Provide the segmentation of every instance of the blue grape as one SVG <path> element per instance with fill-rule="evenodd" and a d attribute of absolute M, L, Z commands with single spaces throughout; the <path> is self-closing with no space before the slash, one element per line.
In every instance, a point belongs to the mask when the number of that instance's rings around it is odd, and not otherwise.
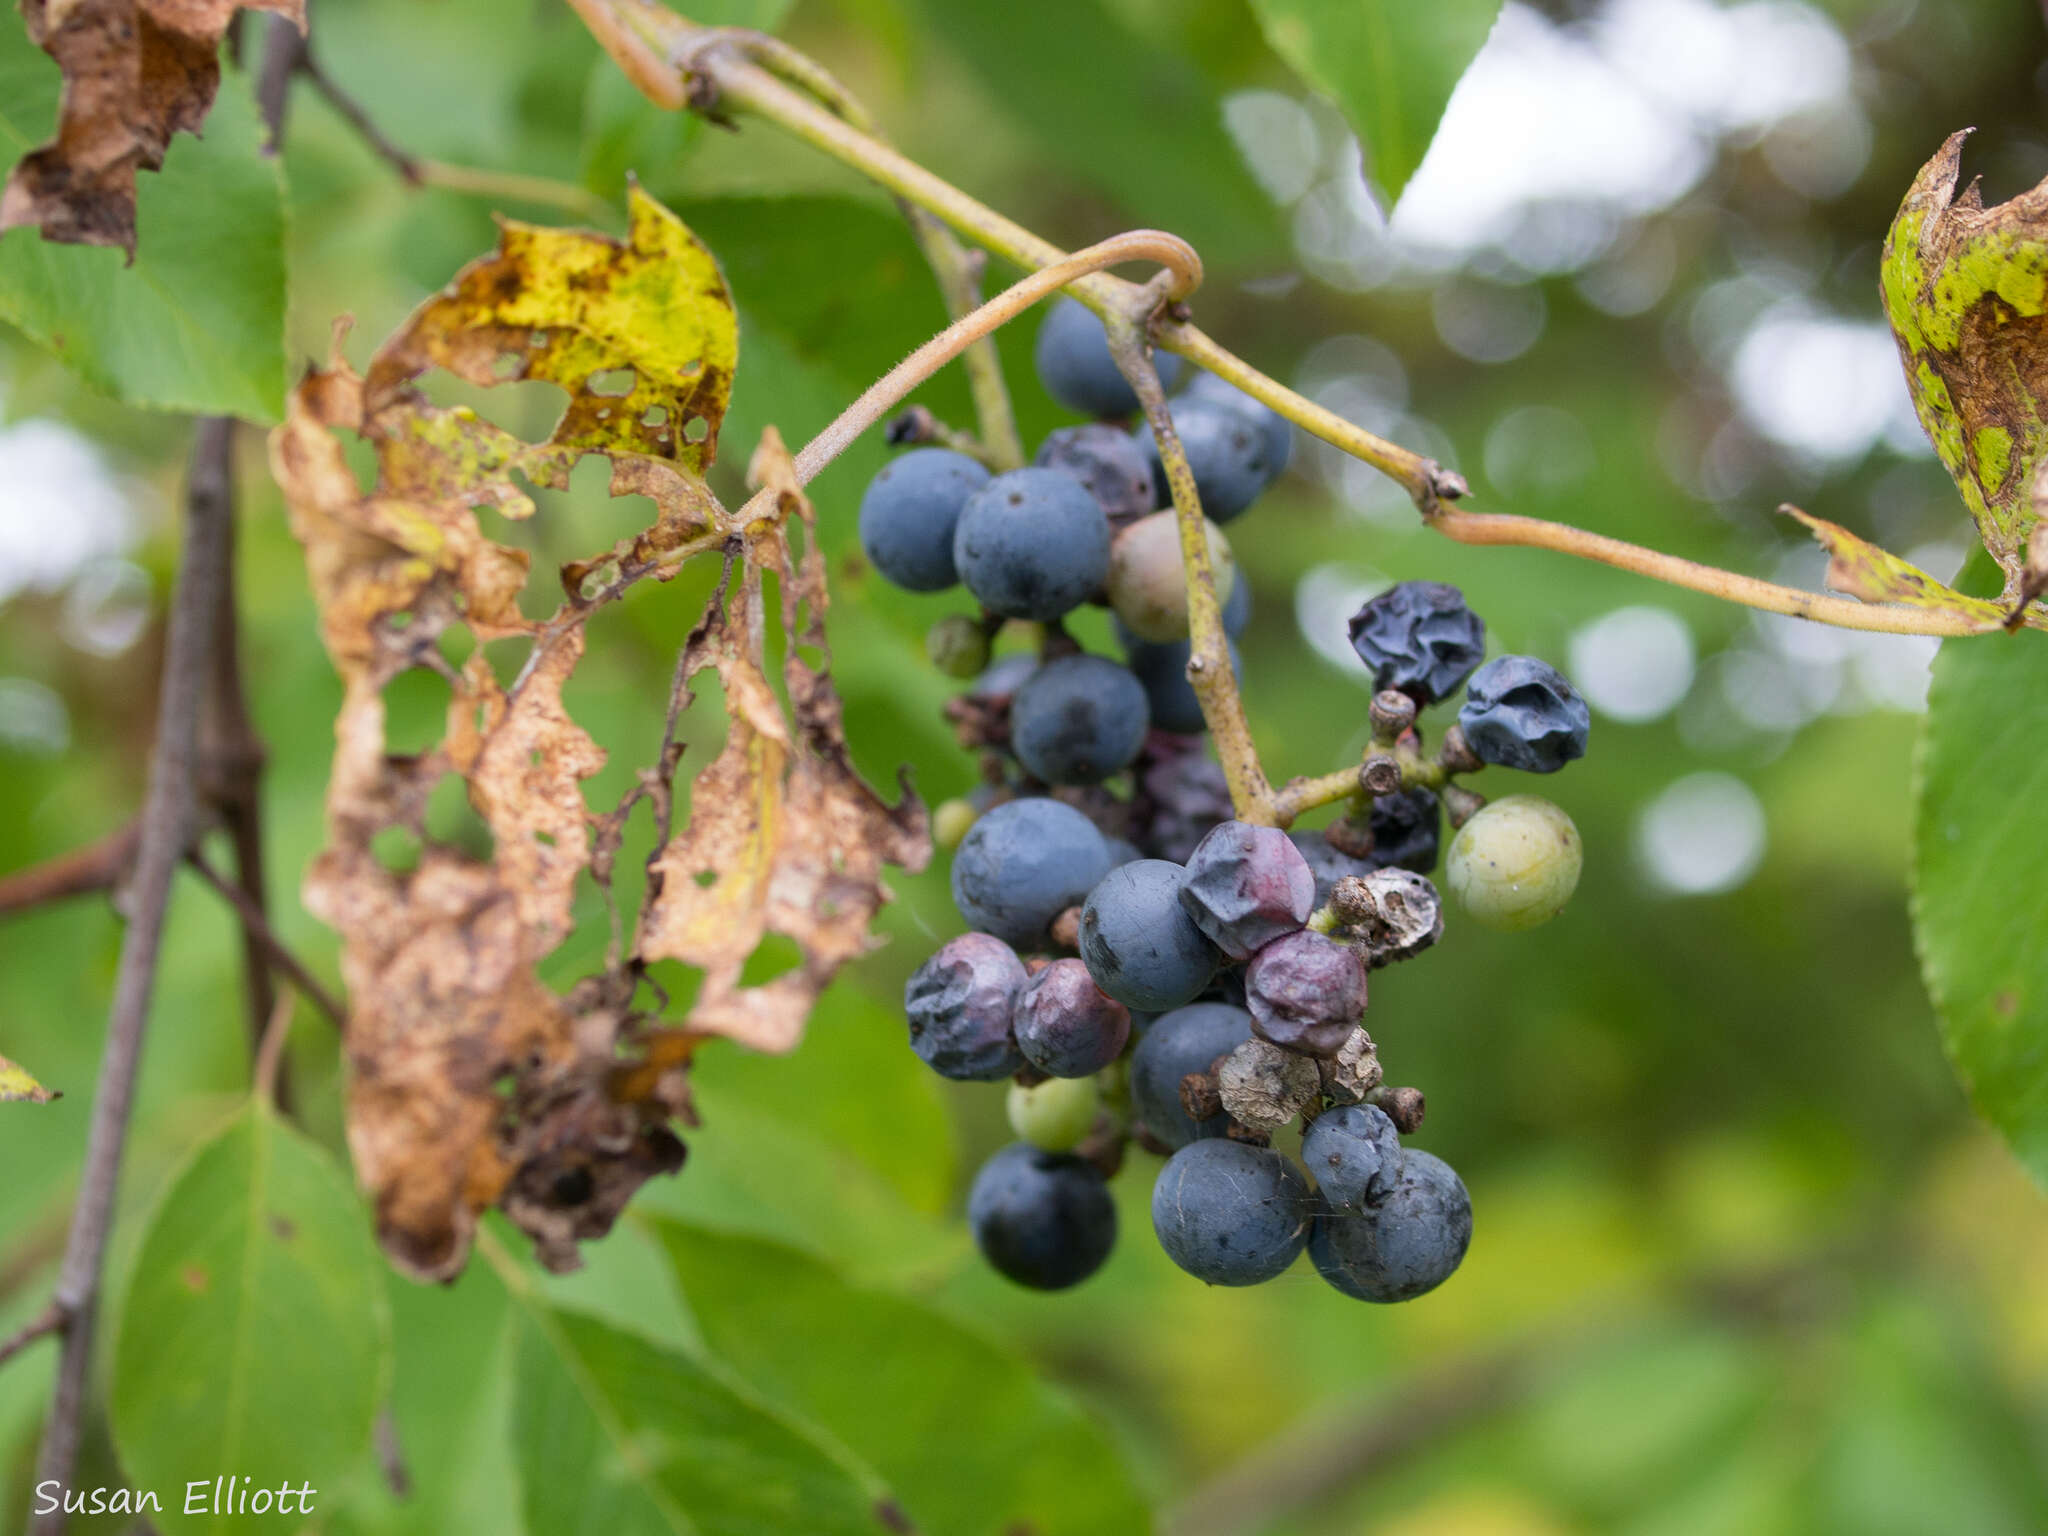
<path fill-rule="evenodd" d="M 1126 641 L 1127 665 L 1144 690 L 1152 728 L 1177 734 L 1196 735 L 1207 729 L 1194 688 L 1185 671 L 1191 651 L 1191 641 L 1147 642 L 1132 637 Z M 1233 669 L 1241 674 L 1242 668 L 1238 650 L 1234 642 L 1229 645 Z"/>
<path fill-rule="evenodd" d="M 1146 690 L 1130 670 L 1100 656 L 1081 654 L 1062 657 L 1042 664 L 1015 693 L 1010 716 L 1011 747 L 1025 768 L 1044 783 L 1059 785 L 1095 784 L 1130 765 L 1141 749 L 1149 723 Z"/>
<path fill-rule="evenodd" d="M 1080 482 L 1094 496 L 1116 528 L 1152 513 L 1158 502 L 1150 461 L 1130 434 L 1117 426 L 1098 422 L 1057 429 L 1047 437 L 1032 460 L 1036 466 L 1063 472 Z"/>
<path fill-rule="evenodd" d="M 1469 1194 L 1457 1174 L 1433 1154 L 1404 1148 L 1377 1197 L 1355 1211 L 1321 1203 L 1308 1247 L 1316 1269 L 1331 1286 L 1357 1299 L 1386 1304 L 1412 1299 L 1437 1287 L 1455 1271 L 1468 1249 L 1473 1230 Z"/>
<path fill-rule="evenodd" d="M 1456 587 L 1436 582 L 1411 581 L 1398 584 L 1365 603 L 1348 621 L 1352 647 L 1373 673 L 1376 689 L 1396 689 L 1424 705 L 1450 697 L 1484 658 L 1484 626 Z"/>
<path fill-rule="evenodd" d="M 1076 298 L 1062 296 L 1049 309 L 1035 339 L 1034 358 L 1040 383 L 1047 393 L 1062 405 L 1081 414 L 1098 417 L 1123 417 L 1138 409 L 1138 401 L 1111 354 L 1103 322 Z M 1163 386 L 1169 387 L 1178 376 L 1181 360 L 1172 354 L 1157 353 L 1153 363 Z"/>
<path fill-rule="evenodd" d="M 1012 1033 L 1012 1017 L 1017 997 L 1027 981 L 1027 971 L 1011 947 L 988 933 L 969 933 L 950 940 L 915 972 L 905 986 L 905 1006 L 912 1050 L 936 1072 L 951 1079 L 993 1081 L 1012 1075 L 1025 1063 Z"/>
<path fill-rule="evenodd" d="M 1116 1238 L 1116 1211 L 1101 1174 L 1092 1164 L 1072 1155 L 1048 1152 L 1019 1141 L 999 1150 L 979 1169 L 968 1199 L 968 1218 L 976 1243 L 991 1266 L 1014 1282 L 1039 1290 L 1059 1290 L 1075 1285 L 1094 1273 L 1108 1257 Z"/>
<path fill-rule="evenodd" d="M 1020 950 L 1042 949 L 1051 923 L 1064 909 L 1081 904 L 1109 870 L 1109 852 L 1101 834 L 1083 813 L 1057 801 L 1035 797 L 1011 800 L 986 812 L 968 831 L 955 854 L 951 874 L 952 898 L 969 926 L 994 935 Z"/>
<path fill-rule="evenodd" d="M 1196 749 L 1161 755 L 1145 767 L 1140 783 L 1149 811 L 1146 827 L 1146 845 L 1151 855 L 1183 864 L 1213 825 L 1234 815 L 1227 781 L 1219 764 Z"/>
<path fill-rule="evenodd" d="M 1383 1110 L 1373 1105 L 1345 1105 L 1327 1110 L 1317 1116 L 1303 1136 L 1302 1160 L 1323 1201 L 1333 1209 L 1355 1213 L 1376 1202 L 1391 1189 L 1402 1147 L 1395 1126 Z"/>
<path fill-rule="evenodd" d="M 1054 1078 L 1091 1077 L 1121 1056 L 1130 1033 L 1131 1017 L 1125 1006 L 1099 991 L 1084 964 L 1075 958 L 1056 959 L 1027 980 L 1017 995 L 1012 1020 L 1017 1045 L 1030 1065 Z"/>
<path fill-rule="evenodd" d="M 1311 1226 L 1314 1199 L 1300 1170 L 1280 1152 L 1223 1138 L 1198 1140 L 1178 1149 L 1162 1168 L 1152 1194 L 1152 1221 L 1163 1250 L 1180 1268 L 1212 1285 L 1243 1286 L 1269 1281 L 1285 1271 L 1303 1249 Z"/>
<path fill-rule="evenodd" d="M 1229 522 L 1250 507 L 1276 475 L 1267 438 L 1259 424 L 1240 413 L 1200 399 L 1173 405 L 1171 416 L 1194 478 L 1203 513 L 1218 525 Z M 1170 488 L 1149 423 L 1136 435 L 1151 464 L 1162 505 L 1170 505 Z"/>
<path fill-rule="evenodd" d="M 1539 773 L 1552 773 L 1585 754 L 1591 717 L 1586 701 L 1557 669 L 1533 657 L 1506 654 L 1483 666 L 1471 680 L 1458 724 L 1473 752 L 1486 763 Z"/>
<path fill-rule="evenodd" d="M 1079 482 L 1055 470 L 1029 467 L 998 475 L 969 497 L 958 518 L 953 553 L 960 578 L 983 606 L 1004 617 L 1043 621 L 1055 620 L 1101 592 L 1109 571 L 1111 529 L 1099 503 Z"/>
<path fill-rule="evenodd" d="M 1265 439 L 1272 479 L 1285 472 L 1293 450 L 1293 428 L 1284 416 L 1217 375 L 1197 369 L 1179 396 L 1180 401 L 1210 404 L 1240 413 L 1258 425 Z"/>
<path fill-rule="evenodd" d="M 1179 899 L 1183 867 L 1165 860 L 1141 860 L 1114 868 L 1089 892 L 1080 919 L 1079 950 L 1092 977 L 1103 992 L 1128 1006 L 1153 1011 L 1176 1008 L 1196 997 L 1214 974 L 1222 957 L 1186 914 Z"/>
<path fill-rule="evenodd" d="M 1314 907 L 1315 877 L 1297 847 L 1277 828 L 1254 826 L 1234 819 L 1221 823 L 1207 834 L 1187 861 L 1180 898 L 1191 919 L 1228 958 L 1245 961 L 1269 942 L 1303 927 Z"/>
<path fill-rule="evenodd" d="M 1251 1038 L 1251 1017 L 1244 1009 L 1224 1003 L 1197 1003 L 1162 1014 L 1145 1030 L 1130 1061 L 1130 1091 L 1134 1110 L 1147 1129 L 1162 1142 L 1177 1149 L 1199 1139 L 1223 1136 L 1230 1121 L 1222 1111 L 1198 1122 L 1188 1115 L 1179 1096 L 1183 1077 L 1208 1071 L 1214 1062 Z"/>
<path fill-rule="evenodd" d="M 952 450 L 928 447 L 914 450 L 890 462 L 872 479 L 863 496 L 858 513 L 859 539 L 868 558 L 882 575 L 898 587 L 917 592 L 939 591 L 954 585 L 959 580 L 953 548 L 959 515 L 971 495 L 989 482 L 991 473 L 975 460 Z"/>

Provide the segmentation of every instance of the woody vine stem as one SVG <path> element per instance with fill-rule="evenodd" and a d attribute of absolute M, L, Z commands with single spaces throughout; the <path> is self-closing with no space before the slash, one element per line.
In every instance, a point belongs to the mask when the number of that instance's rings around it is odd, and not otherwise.
<path fill-rule="evenodd" d="M 1363 429 L 1268 377 L 1192 325 L 1184 302 L 1201 280 L 1200 262 L 1186 241 L 1154 231 L 1133 232 L 1070 255 L 910 160 L 880 138 L 864 110 L 826 70 L 782 41 L 743 29 L 704 27 L 650 0 L 568 0 L 634 85 L 658 106 L 719 116 L 739 110 L 771 121 L 890 190 L 904 208 L 955 323 L 885 376 L 797 457 L 798 476 L 807 481 L 937 367 L 959 355 L 967 368 L 985 455 L 1002 468 L 1022 461 L 1015 423 L 988 338 L 993 330 L 1057 288 L 1064 288 L 1104 319 L 1118 365 L 1134 387 L 1155 436 L 1178 520 L 1189 599 L 1191 646 L 1189 674 L 1241 819 L 1283 826 L 1308 809 L 1365 793 L 1358 768 L 1272 786 L 1251 740 L 1221 623 L 1198 497 L 1150 355 L 1164 347 L 1227 381 L 1304 429 L 1402 484 L 1427 526 L 1462 544 L 1540 547 L 1585 558 L 1754 608 L 1857 630 L 1926 635 L 1975 633 L 1962 617 L 1793 588 L 1723 570 L 1554 521 L 1456 508 L 1468 487 L 1454 471 Z M 981 253 L 965 250 L 956 234 L 1032 275 L 978 308 Z M 1105 268 L 1131 259 L 1161 262 L 1166 270 L 1144 285 L 1113 276 Z M 1404 783 L 1442 775 L 1437 764 L 1403 763 Z"/>

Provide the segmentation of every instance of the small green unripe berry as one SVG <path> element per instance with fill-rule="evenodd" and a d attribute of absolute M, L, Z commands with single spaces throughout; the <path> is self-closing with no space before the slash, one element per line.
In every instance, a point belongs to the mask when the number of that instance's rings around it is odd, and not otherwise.
<path fill-rule="evenodd" d="M 1162 510 L 1134 522 L 1117 535 L 1112 546 L 1107 591 L 1112 608 L 1125 627 L 1142 640 L 1162 643 L 1188 638 L 1190 628 L 1177 514 Z M 1219 606 L 1229 600 L 1235 581 L 1234 558 L 1222 530 L 1205 520 L 1211 567 Z"/>
<path fill-rule="evenodd" d="M 1561 807 L 1536 795 L 1511 795 L 1488 803 L 1465 822 L 1451 842 L 1447 864 L 1447 882 L 1475 922 L 1502 931 L 1520 931 L 1542 925 L 1563 909 L 1579 882 L 1583 860 L 1583 847 L 1575 824 Z"/>
<path fill-rule="evenodd" d="M 931 825 L 934 842 L 941 848 L 950 851 L 957 848 L 979 816 L 979 812 L 966 799 L 954 798 L 940 803 L 933 811 Z"/>
<path fill-rule="evenodd" d="M 1099 1110 L 1098 1090 L 1093 1078 L 1048 1078 L 1028 1088 L 1013 1082 L 1008 1091 L 1006 1106 L 1010 1126 L 1019 1138 L 1047 1151 L 1069 1152 L 1084 1140 L 1096 1122 Z"/>
<path fill-rule="evenodd" d="M 954 615 L 937 621 L 926 635 L 926 654 L 937 669 L 948 676 L 965 679 L 977 676 L 987 667 L 989 659 L 989 639 L 981 624 L 963 615 Z"/>

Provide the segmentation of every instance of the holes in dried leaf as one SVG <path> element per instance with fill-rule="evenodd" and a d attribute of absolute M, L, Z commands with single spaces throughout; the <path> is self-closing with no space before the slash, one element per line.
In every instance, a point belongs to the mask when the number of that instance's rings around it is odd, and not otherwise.
<path fill-rule="evenodd" d="M 428 667 L 416 666 L 399 673 L 386 686 L 383 694 L 385 710 L 384 735 L 386 753 L 403 756 L 418 756 L 439 746 L 445 731 L 452 692 L 449 681 Z"/>
<path fill-rule="evenodd" d="M 418 834 L 406 827 L 393 826 L 382 829 L 371 838 L 370 853 L 382 867 L 394 874 L 411 874 L 418 866 L 424 844 Z"/>
<path fill-rule="evenodd" d="M 623 367 L 600 371 L 590 376 L 586 383 L 586 389 L 590 394 L 610 398 L 623 398 L 631 395 L 637 385 L 637 374 L 633 368 Z"/>
<path fill-rule="evenodd" d="M 709 424 L 703 416 L 693 416 L 685 426 L 683 435 L 686 441 L 693 443 L 703 443 L 709 436 Z"/>
<path fill-rule="evenodd" d="M 802 949 L 792 937 L 776 932 L 770 932 L 764 936 L 742 967 L 740 983 L 743 987 L 761 986 L 800 966 L 804 958 Z"/>

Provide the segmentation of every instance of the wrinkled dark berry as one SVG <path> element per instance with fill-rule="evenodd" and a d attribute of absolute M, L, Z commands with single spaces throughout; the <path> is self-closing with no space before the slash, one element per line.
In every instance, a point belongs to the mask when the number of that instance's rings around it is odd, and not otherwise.
<path fill-rule="evenodd" d="M 1134 438 L 1121 428 L 1103 423 L 1090 423 L 1056 430 L 1044 440 L 1033 461 L 1036 466 L 1056 470 L 1077 480 L 1095 497 L 1114 526 L 1120 527 L 1155 511 L 1156 492 L 1149 460 Z"/>
<path fill-rule="evenodd" d="M 1146 767 L 1142 786 L 1152 812 L 1143 842 L 1153 856 L 1183 863 L 1211 828 L 1234 815 L 1227 782 L 1220 766 L 1200 751 L 1185 751 L 1163 757 Z"/>
<path fill-rule="evenodd" d="M 1355 950 L 1306 928 L 1273 941 L 1254 955 L 1245 973 L 1246 999 L 1256 1033 L 1274 1044 L 1311 1055 L 1334 1056 L 1358 1024 L 1367 1004 L 1367 967 Z"/>
<path fill-rule="evenodd" d="M 1204 837 L 1188 860 L 1179 899 L 1194 922 L 1230 959 L 1245 961 L 1270 941 L 1301 928 L 1313 910 L 1316 879 L 1299 850 L 1281 830 L 1232 820 L 1221 823 Z"/>
<path fill-rule="evenodd" d="M 1005 942 L 986 933 L 968 933 L 950 940 L 912 975 L 904 990 L 911 1048 L 940 1075 L 957 1080 L 999 1080 L 1024 1065 L 1012 1033 L 1012 1016 L 1018 993 L 1027 980 L 1023 962 Z"/>
<path fill-rule="evenodd" d="M 1369 862 L 1373 868 L 1397 867 L 1423 874 L 1431 873 L 1438 861 L 1441 835 L 1441 809 L 1437 797 L 1428 789 L 1418 788 L 1375 797 L 1369 819 L 1374 847 Z"/>
<path fill-rule="evenodd" d="M 1018 1048 L 1032 1066 L 1054 1078 L 1083 1078 L 1102 1070 L 1121 1055 L 1130 1033 L 1130 1015 L 1124 1005 L 1100 992 L 1083 961 L 1062 957 L 1030 977 L 1017 995 L 1012 1024 Z"/>
<path fill-rule="evenodd" d="M 1399 584 L 1364 604 L 1349 620 L 1349 634 L 1355 651 L 1373 673 L 1376 689 L 1397 689 L 1425 705 L 1451 696 L 1484 658 L 1484 625 L 1456 587 L 1436 582 L 1412 581 Z"/>
<path fill-rule="evenodd" d="M 1558 670 L 1535 658 L 1507 654 L 1487 664 L 1472 678 L 1458 723 L 1468 745 L 1483 762 L 1538 773 L 1552 773 L 1585 754 L 1591 716 L 1586 702 Z"/>

